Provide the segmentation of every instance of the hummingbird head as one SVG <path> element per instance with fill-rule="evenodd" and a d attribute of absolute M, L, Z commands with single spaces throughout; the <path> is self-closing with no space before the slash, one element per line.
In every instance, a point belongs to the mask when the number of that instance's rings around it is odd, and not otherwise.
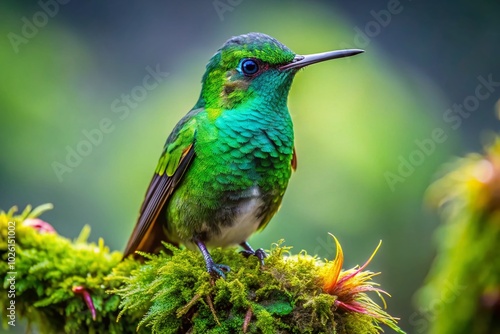
<path fill-rule="evenodd" d="M 202 91 L 197 106 L 218 109 L 234 109 L 240 105 L 253 101 L 265 103 L 269 107 L 285 105 L 288 93 L 294 76 L 301 67 L 326 60 L 354 55 L 363 52 L 362 50 L 343 50 L 303 56 L 297 55 L 284 45 L 272 37 L 261 33 L 249 33 L 233 37 L 226 42 L 210 60 L 202 80 Z"/>

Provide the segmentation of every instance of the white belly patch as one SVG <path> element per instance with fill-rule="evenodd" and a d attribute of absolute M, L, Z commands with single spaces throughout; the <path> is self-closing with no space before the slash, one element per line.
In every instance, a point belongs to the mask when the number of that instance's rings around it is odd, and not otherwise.
<path fill-rule="evenodd" d="M 257 217 L 260 212 L 263 202 L 260 198 L 252 198 L 242 204 L 239 209 L 239 214 L 234 219 L 232 226 L 223 226 L 220 230 L 220 234 L 213 235 L 210 241 L 206 242 L 208 247 L 225 247 L 239 244 L 247 240 L 258 228 L 262 220 L 262 217 Z"/>
<path fill-rule="evenodd" d="M 248 190 L 248 196 L 246 200 L 241 201 L 236 211 L 238 212 L 233 218 L 231 225 L 222 225 L 219 230 L 220 233 L 209 233 L 209 240 L 205 240 L 205 245 L 209 248 L 235 246 L 247 240 L 258 228 L 263 220 L 262 213 L 262 206 L 266 204 L 263 201 L 260 196 L 260 189 L 256 186 Z M 194 250 L 198 248 L 196 244 L 191 241 L 184 241 L 183 244 L 189 249 Z M 206 223 L 201 227 L 201 231 L 210 231 L 211 229 Z"/>

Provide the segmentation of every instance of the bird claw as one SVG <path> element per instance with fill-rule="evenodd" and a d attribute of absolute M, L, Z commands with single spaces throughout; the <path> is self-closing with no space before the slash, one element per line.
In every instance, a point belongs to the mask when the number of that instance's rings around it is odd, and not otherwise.
<path fill-rule="evenodd" d="M 217 279 L 221 276 L 224 280 L 226 278 L 225 273 L 230 272 L 230 267 L 226 265 L 222 264 L 216 264 L 213 260 L 208 251 L 204 242 L 197 238 L 193 238 L 193 240 L 197 245 L 203 255 L 208 273 L 213 277 L 211 278 Z"/>
<path fill-rule="evenodd" d="M 207 270 L 211 276 L 212 275 L 215 279 L 220 277 L 224 279 L 226 278 L 225 273 L 231 272 L 230 271 L 230 267 L 226 265 L 222 264 L 218 264 L 211 262 L 213 263 L 207 264 Z"/>
<path fill-rule="evenodd" d="M 264 260 L 267 256 L 267 253 L 261 248 L 260 248 L 256 250 L 249 250 L 247 249 L 240 251 L 241 252 L 239 253 L 248 258 L 250 256 L 255 256 L 260 260 L 261 266 L 264 266 Z"/>

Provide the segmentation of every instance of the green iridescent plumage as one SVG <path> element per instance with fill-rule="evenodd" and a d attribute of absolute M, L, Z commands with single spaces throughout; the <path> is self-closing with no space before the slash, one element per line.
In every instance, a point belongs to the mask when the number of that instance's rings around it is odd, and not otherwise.
<path fill-rule="evenodd" d="M 240 244 L 245 250 L 245 255 L 256 255 L 262 260 L 265 254 L 262 250 L 254 251 L 245 240 L 257 230 L 265 227 L 279 207 L 293 169 L 296 163 L 292 122 L 286 105 L 288 93 L 294 76 L 299 68 L 319 61 L 353 55 L 361 50 L 347 50 L 307 56 L 298 56 L 272 37 L 257 32 L 230 38 L 209 61 L 202 82 L 202 90 L 198 101 L 192 110 L 178 123 L 166 141 L 163 152 L 141 208 L 138 222 L 125 251 L 125 257 L 137 250 L 153 252 L 165 241 L 201 250 L 205 258 L 209 272 L 222 276 L 227 267 L 213 263 L 206 247 L 222 247 Z"/>

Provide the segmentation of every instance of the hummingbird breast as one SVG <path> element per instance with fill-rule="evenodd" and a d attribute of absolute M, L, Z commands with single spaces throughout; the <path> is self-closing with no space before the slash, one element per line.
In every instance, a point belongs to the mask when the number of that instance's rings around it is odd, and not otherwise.
<path fill-rule="evenodd" d="M 293 132 L 291 120 L 286 109 L 283 117 L 277 113 L 267 118 L 251 110 L 237 111 L 224 112 L 213 122 L 203 119 L 199 121 L 195 145 L 195 157 L 183 180 L 173 195 L 168 206 L 168 226 L 167 233 L 172 239 L 180 241 L 190 248 L 195 247 L 190 240 L 195 236 L 211 247 L 223 247 L 242 243 L 254 232 L 265 226 L 278 209 L 287 186 L 291 173 L 291 162 L 293 151 Z"/>

